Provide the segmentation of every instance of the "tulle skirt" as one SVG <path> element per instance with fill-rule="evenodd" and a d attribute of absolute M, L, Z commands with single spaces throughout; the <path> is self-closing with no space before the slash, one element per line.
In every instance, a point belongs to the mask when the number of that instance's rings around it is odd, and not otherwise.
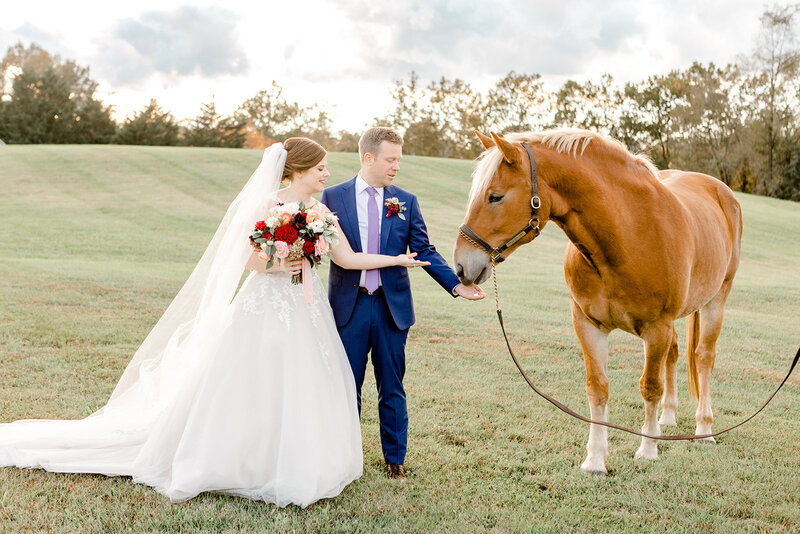
<path fill-rule="evenodd" d="M 304 301 L 302 286 L 291 284 L 287 274 L 253 273 L 246 279 L 220 324 L 203 332 L 193 351 L 170 369 L 158 369 L 159 391 L 169 391 L 156 403 L 116 401 L 85 419 L 73 421 L 28 420 L 0 425 L 0 466 L 39 467 L 49 471 L 131 476 L 135 482 L 147 484 L 177 503 L 209 490 L 284 505 L 292 503 L 304 507 L 320 499 L 339 495 L 345 486 L 362 475 L 363 456 L 354 380 L 321 280 L 312 273 L 314 303 L 309 305 Z"/>

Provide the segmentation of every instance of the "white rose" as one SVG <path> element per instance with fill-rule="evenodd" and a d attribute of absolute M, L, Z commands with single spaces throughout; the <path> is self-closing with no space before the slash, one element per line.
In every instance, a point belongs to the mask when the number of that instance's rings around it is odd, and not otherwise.
<path fill-rule="evenodd" d="M 319 220 L 315 220 L 308 224 L 309 228 L 315 233 L 321 233 L 324 229 L 325 224 L 324 221 L 317 219 Z"/>
<path fill-rule="evenodd" d="M 270 228 L 275 227 L 278 223 L 278 218 L 273 216 L 266 219 L 265 224 Z"/>
<path fill-rule="evenodd" d="M 282 207 L 282 211 L 293 215 L 300 211 L 299 206 L 299 204 L 295 202 L 291 202 L 284 204 Z"/>

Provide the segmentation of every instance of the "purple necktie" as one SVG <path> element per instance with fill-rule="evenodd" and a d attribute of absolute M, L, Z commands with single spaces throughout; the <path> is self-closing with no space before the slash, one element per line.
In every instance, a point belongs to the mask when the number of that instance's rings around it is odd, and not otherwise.
<path fill-rule="evenodd" d="M 369 185 L 366 189 L 370 197 L 367 203 L 368 225 L 367 253 L 374 254 L 379 254 L 379 219 L 377 202 L 376 198 L 377 190 Z M 369 293 L 373 293 L 379 286 L 380 277 L 378 269 L 366 270 L 365 281 L 365 287 Z"/>

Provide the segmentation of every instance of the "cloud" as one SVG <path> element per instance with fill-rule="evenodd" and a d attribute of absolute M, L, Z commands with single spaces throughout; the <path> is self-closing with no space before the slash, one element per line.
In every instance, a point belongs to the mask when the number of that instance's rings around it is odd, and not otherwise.
<path fill-rule="evenodd" d="M 152 74 L 159 73 L 177 77 L 195 75 L 206 77 L 247 74 L 249 67 L 249 61 L 237 38 L 237 16 L 231 12 L 212 7 L 204 9 L 188 6 L 183 6 L 171 11 L 153 11 L 144 13 L 136 18 L 124 18 L 115 24 L 110 37 L 111 45 L 106 47 L 104 69 L 111 72 L 111 77 L 116 84 L 125 85 L 142 82 Z"/>
<path fill-rule="evenodd" d="M 0 28 L 0 43 L 6 43 L 11 46 L 21 41 L 26 47 L 35 42 L 49 52 L 53 54 L 58 54 L 67 59 L 72 59 L 71 49 L 64 45 L 62 38 L 58 35 L 45 30 L 26 21 L 18 27 L 11 31 L 5 31 Z"/>
<path fill-rule="evenodd" d="M 365 59 L 366 64 L 380 66 L 382 76 L 402 77 L 413 69 L 425 80 L 442 76 L 472 79 L 490 77 L 496 79 L 511 71 L 567 76 L 583 73 L 600 58 L 616 54 L 630 48 L 632 43 L 644 36 L 647 28 L 640 19 L 633 0 L 604 1 L 601 9 L 591 0 L 555 3 L 507 1 L 486 2 L 474 0 L 415 0 L 403 3 L 380 4 L 367 0 L 352 0 L 343 6 L 353 24 L 353 33 L 362 37 L 359 52 Z"/>

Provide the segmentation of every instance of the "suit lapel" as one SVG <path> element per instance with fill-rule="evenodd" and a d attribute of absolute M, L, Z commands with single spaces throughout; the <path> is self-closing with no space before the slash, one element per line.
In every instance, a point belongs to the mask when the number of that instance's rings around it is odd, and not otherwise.
<path fill-rule="evenodd" d="M 340 191 L 342 205 L 345 207 L 344 213 L 338 214 L 342 227 L 345 232 L 352 249 L 355 252 L 362 252 L 361 242 L 357 212 L 355 192 L 355 177 L 343 186 Z"/>
<path fill-rule="evenodd" d="M 386 206 L 386 200 L 395 196 L 395 188 L 392 186 L 388 186 L 384 188 L 384 204 L 381 210 L 382 217 L 381 226 L 380 253 L 385 254 L 386 252 L 386 247 L 393 222 L 397 215 L 387 218 L 388 210 Z"/>

